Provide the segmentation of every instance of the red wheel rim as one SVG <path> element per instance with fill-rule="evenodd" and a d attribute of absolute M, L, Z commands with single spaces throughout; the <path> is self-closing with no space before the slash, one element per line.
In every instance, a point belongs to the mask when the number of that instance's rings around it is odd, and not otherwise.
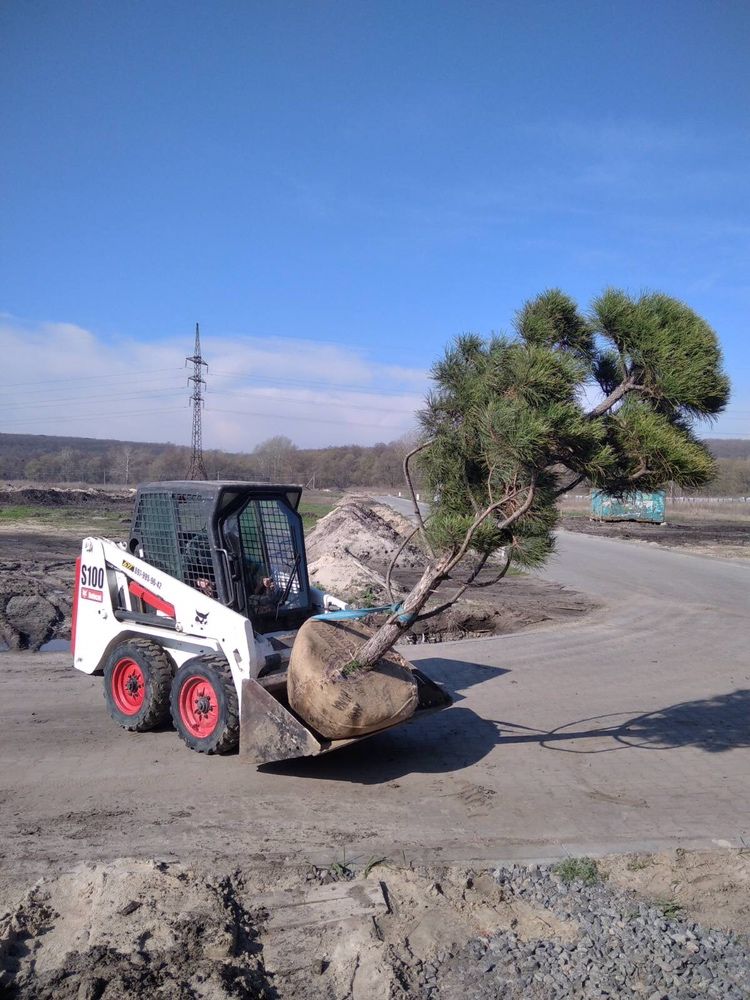
<path fill-rule="evenodd" d="M 217 693 L 210 681 L 200 676 L 192 676 L 187 678 L 180 689 L 179 698 L 179 710 L 181 719 L 186 729 L 196 738 L 206 738 L 213 733 L 218 723 L 219 713 Z"/>
<path fill-rule="evenodd" d="M 112 672 L 111 685 L 113 700 L 118 710 L 123 714 L 130 716 L 137 714 L 143 705 L 145 697 L 145 680 L 143 672 L 138 664 L 130 658 L 123 658 L 116 663 Z"/>

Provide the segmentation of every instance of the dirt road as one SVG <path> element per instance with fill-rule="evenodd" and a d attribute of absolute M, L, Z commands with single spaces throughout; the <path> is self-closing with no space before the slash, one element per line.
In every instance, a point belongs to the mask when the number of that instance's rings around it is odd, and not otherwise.
<path fill-rule="evenodd" d="M 454 997 L 461 991 L 483 1000 L 499 996 L 555 1000 L 562 995 L 634 997 L 708 995 L 742 1000 L 750 981 L 747 851 L 725 849 L 747 844 L 750 683 L 746 636 L 750 566 L 564 533 L 547 576 L 605 602 L 589 616 L 506 637 L 408 648 L 409 655 L 456 692 L 456 707 L 335 756 L 256 771 L 236 758 L 207 759 L 186 751 L 170 731 L 135 737 L 116 728 L 104 711 L 100 680 L 73 672 L 68 654 L 1 654 L 0 722 L 0 991 L 23 1000 L 124 1000 L 132 996 L 383 1000 Z M 488 861 L 584 854 L 607 854 L 592 886 L 564 886 L 553 870 L 533 866 L 486 872 Z M 613 852 L 662 850 L 615 858 Z"/>
<path fill-rule="evenodd" d="M 105 713 L 100 680 L 75 673 L 66 654 L 1 654 L 0 755 L 5 763 L 0 781 L 0 837 L 4 872 L 33 875 L 82 858 L 137 857 L 175 859 L 308 860 L 322 862 L 375 856 L 440 861 L 553 857 L 571 853 L 739 844 L 750 839 L 747 777 L 750 764 L 750 669 L 746 631 L 750 567 L 562 533 L 558 555 L 545 575 L 602 599 L 607 605 L 581 622 L 543 627 L 516 636 L 411 648 L 408 655 L 457 694 L 454 708 L 331 757 L 256 770 L 236 758 L 207 758 L 187 752 L 172 731 L 138 736 L 119 730 Z"/>

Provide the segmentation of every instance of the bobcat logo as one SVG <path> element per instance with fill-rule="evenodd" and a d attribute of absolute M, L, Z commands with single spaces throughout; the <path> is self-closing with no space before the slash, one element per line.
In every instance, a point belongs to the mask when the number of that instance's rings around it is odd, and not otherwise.
<path fill-rule="evenodd" d="M 195 622 L 200 625 L 205 625 L 207 622 L 209 616 L 209 612 L 205 613 L 196 612 L 195 617 Z"/>

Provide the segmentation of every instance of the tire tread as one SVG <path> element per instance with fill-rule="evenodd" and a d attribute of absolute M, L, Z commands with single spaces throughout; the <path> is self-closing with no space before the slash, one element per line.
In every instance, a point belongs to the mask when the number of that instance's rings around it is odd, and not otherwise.
<path fill-rule="evenodd" d="M 223 731 L 213 747 L 197 745 L 197 741 L 183 730 L 175 718 L 174 700 L 176 691 L 172 692 L 172 718 L 179 736 L 191 750 L 208 755 L 220 755 L 230 753 L 239 745 L 240 724 L 239 700 L 229 664 L 225 658 L 218 654 L 204 654 L 185 662 L 179 670 L 189 665 L 194 668 L 206 665 L 215 671 L 222 686 L 226 709 L 226 715 Z"/>
<path fill-rule="evenodd" d="M 119 714 L 115 721 L 128 731 L 141 733 L 152 730 L 169 720 L 170 714 L 169 696 L 173 672 L 172 661 L 160 645 L 152 640 L 142 638 L 124 639 L 114 647 L 109 658 L 110 663 L 118 654 L 118 650 L 124 651 L 119 655 L 126 655 L 125 647 L 135 648 L 141 655 L 147 664 L 150 677 L 149 694 L 149 703 L 145 711 L 137 721 L 127 722 Z M 105 668 L 104 695 L 112 715 L 112 709 L 109 692 L 107 688 Z"/>

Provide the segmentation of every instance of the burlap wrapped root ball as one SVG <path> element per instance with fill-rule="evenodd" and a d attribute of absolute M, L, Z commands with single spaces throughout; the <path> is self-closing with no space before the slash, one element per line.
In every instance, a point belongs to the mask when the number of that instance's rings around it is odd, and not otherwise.
<path fill-rule="evenodd" d="M 308 620 L 297 633 L 291 655 L 288 674 L 288 695 L 291 708 L 309 725 L 326 739 L 342 739 L 366 735 L 406 720 L 412 716 L 417 708 L 418 694 L 416 681 L 406 661 L 392 649 L 370 670 L 343 677 L 342 668 L 352 661 L 356 652 L 375 630 L 357 621 Z"/>

